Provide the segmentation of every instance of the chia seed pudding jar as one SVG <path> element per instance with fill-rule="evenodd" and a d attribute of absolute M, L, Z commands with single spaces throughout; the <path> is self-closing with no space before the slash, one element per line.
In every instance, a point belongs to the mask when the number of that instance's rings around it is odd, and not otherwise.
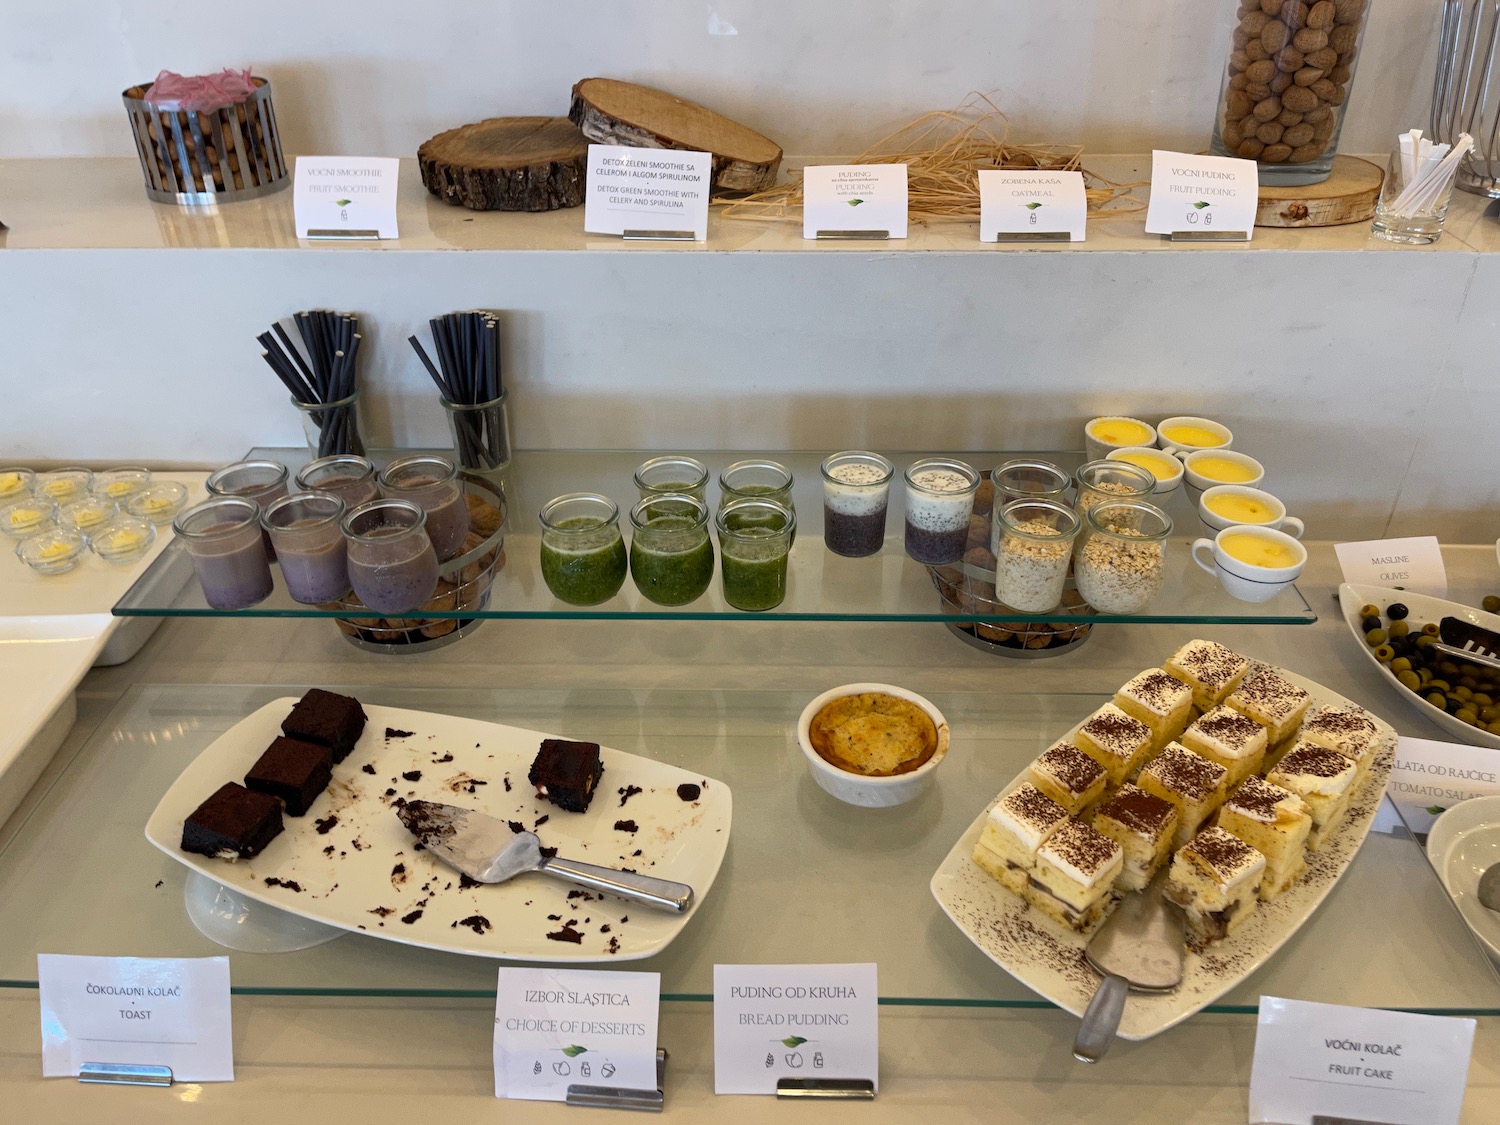
<path fill-rule="evenodd" d="M 324 492 L 338 496 L 349 510 L 378 498 L 380 494 L 373 463 L 359 455 L 335 455 L 314 460 L 305 465 L 294 479 L 298 492 Z"/>
<path fill-rule="evenodd" d="M 1020 612 L 1039 613 L 1051 610 L 1061 601 L 1071 559 L 1073 544 L 1082 524 L 1078 517 L 1067 505 L 1054 500 L 1022 500 L 1010 501 L 1001 508 L 998 518 L 1001 530 L 997 552 L 996 593 L 1001 602 Z"/>
<path fill-rule="evenodd" d="M 1124 615 L 1140 612 L 1160 593 L 1164 582 L 1167 539 L 1174 527 L 1170 518 L 1160 509 L 1143 501 L 1101 502 L 1088 511 L 1075 562 L 1075 579 L 1079 593 L 1098 613 Z"/>
<path fill-rule="evenodd" d="M 666 494 L 641 500 L 631 511 L 632 538 L 629 551 L 630 572 L 637 588 L 649 601 L 666 606 L 686 605 L 700 597 L 709 587 L 714 573 L 714 551 L 707 528 L 708 508 L 703 502 L 686 494 Z"/>
<path fill-rule="evenodd" d="M 380 493 L 386 498 L 408 500 L 420 506 L 426 514 L 426 532 L 440 561 L 460 553 L 470 528 L 469 510 L 458 482 L 456 465 L 447 458 L 429 455 L 413 455 L 393 461 L 378 475 Z"/>
<path fill-rule="evenodd" d="M 1096 460 L 1084 464 L 1075 473 L 1077 492 L 1074 504 L 1075 509 L 1081 517 L 1099 503 L 1121 501 L 1145 501 L 1153 492 L 1156 482 L 1154 475 L 1148 470 L 1122 461 Z"/>
<path fill-rule="evenodd" d="M 225 466 L 209 476 L 205 486 L 210 496 L 236 497 L 253 501 L 264 509 L 276 500 L 288 495 L 288 469 L 279 462 L 268 460 L 248 460 Z M 273 562 L 276 557 L 274 547 L 268 535 L 263 535 L 267 557 Z"/>
<path fill-rule="evenodd" d="M 836 453 L 825 459 L 820 468 L 823 484 L 824 510 L 824 542 L 829 551 L 844 557 L 865 557 L 879 553 L 884 542 L 890 483 L 894 475 L 894 464 L 878 454 L 865 451 L 847 451 Z"/>
<path fill-rule="evenodd" d="M 543 529 L 540 544 L 540 567 L 547 588 L 560 600 L 574 606 L 593 606 L 612 599 L 622 587 L 627 573 L 627 551 L 618 525 L 619 509 L 613 501 L 599 494 L 575 493 L 554 498 L 540 511 L 539 518 Z"/>
<path fill-rule="evenodd" d="M 241 609 L 257 603 L 272 593 L 273 583 L 265 547 L 265 537 L 260 524 L 260 506 L 254 500 L 233 496 L 218 496 L 184 511 L 173 522 L 174 532 L 182 539 L 208 605 L 219 610 Z"/>
<path fill-rule="evenodd" d="M 276 546 L 279 564 L 288 594 L 298 603 L 319 605 L 341 598 L 350 588 L 347 569 L 347 549 L 341 525 L 347 507 L 341 497 L 331 493 L 309 491 L 273 502 L 261 515 L 261 524 Z"/>
<path fill-rule="evenodd" d="M 944 565 L 961 560 L 965 550 L 973 499 L 980 483 L 980 473 L 962 461 L 940 458 L 930 458 L 916 461 L 905 470 L 906 500 L 904 543 L 908 557 L 925 565 Z"/>
<path fill-rule="evenodd" d="M 788 560 L 795 526 L 795 513 L 785 505 L 765 500 L 736 500 L 722 507 L 716 517 L 720 551 L 723 594 L 727 603 L 740 610 L 763 611 L 776 608 L 785 598 Z"/>
<path fill-rule="evenodd" d="M 990 552 L 998 556 L 1001 529 L 1000 510 L 1010 501 L 1019 499 L 1052 500 L 1066 505 L 1066 493 L 1073 483 L 1070 475 L 1054 464 L 1040 460 L 1019 459 L 1006 462 L 991 471 L 990 478 L 993 488 Z"/>
<path fill-rule="evenodd" d="M 403 499 L 383 499 L 370 502 L 346 513 L 341 524 L 347 547 L 347 566 L 350 585 L 366 607 L 379 613 L 392 614 L 412 611 L 434 596 L 439 576 L 438 558 L 426 530 L 426 512 L 417 502 Z"/>
<path fill-rule="evenodd" d="M 667 494 L 687 494 L 706 504 L 706 492 L 709 475 L 706 465 L 694 458 L 683 456 L 662 456 L 645 461 L 635 470 L 634 479 L 641 499 Z"/>

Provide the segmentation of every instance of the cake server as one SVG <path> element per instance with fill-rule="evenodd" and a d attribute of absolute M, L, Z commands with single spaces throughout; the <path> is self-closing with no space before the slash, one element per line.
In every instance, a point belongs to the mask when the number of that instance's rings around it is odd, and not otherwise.
<path fill-rule="evenodd" d="M 539 838 L 530 831 L 515 832 L 507 822 L 472 809 L 416 799 L 396 808 L 397 816 L 405 826 L 429 851 L 467 876 L 481 883 L 501 883 L 525 872 L 537 872 L 669 912 L 684 913 L 692 903 L 695 891 L 686 884 L 541 854 Z"/>
<path fill-rule="evenodd" d="M 1077 1060 L 1091 1063 L 1103 1058 L 1116 1034 L 1129 991 L 1171 992 L 1182 982 L 1185 926 L 1183 914 L 1161 895 L 1166 875 L 1165 867 L 1144 890 L 1127 896 L 1090 941 L 1084 953 L 1090 965 L 1104 977 L 1084 1013 L 1072 1052 Z"/>

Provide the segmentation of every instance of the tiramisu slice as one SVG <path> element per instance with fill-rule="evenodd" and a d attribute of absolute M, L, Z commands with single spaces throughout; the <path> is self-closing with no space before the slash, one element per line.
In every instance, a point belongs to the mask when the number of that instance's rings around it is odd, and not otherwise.
<path fill-rule="evenodd" d="M 1258 722 L 1226 706 L 1219 706 L 1204 714 L 1187 728 L 1181 739 L 1182 745 L 1223 766 L 1227 772 L 1226 788 L 1232 788 L 1246 777 L 1259 771 L 1268 745 L 1267 730 Z"/>
<path fill-rule="evenodd" d="M 1227 772 L 1224 767 L 1197 754 L 1174 741 L 1142 769 L 1136 783 L 1141 789 L 1174 805 L 1178 809 L 1179 819 L 1172 846 L 1181 847 L 1218 808 L 1225 796 Z"/>
<path fill-rule="evenodd" d="M 1033 785 L 1025 782 L 1000 800 L 991 808 L 973 854 L 974 862 L 1010 890 L 1018 894 L 1022 893 L 1035 866 L 1038 849 L 1067 818 L 1066 812 Z"/>
<path fill-rule="evenodd" d="M 1310 707 L 1312 698 L 1310 694 L 1269 669 L 1262 668 L 1247 676 L 1240 686 L 1225 699 L 1225 705 L 1254 720 L 1267 729 L 1268 748 L 1276 746 L 1292 735 Z"/>
<path fill-rule="evenodd" d="M 1379 743 L 1379 729 L 1371 717 L 1363 709 L 1351 706 L 1324 706 L 1308 715 L 1298 733 L 1299 740 L 1333 750 L 1355 763 L 1356 769 L 1355 786 L 1360 785 L 1369 767 Z"/>
<path fill-rule="evenodd" d="M 1163 893 L 1167 899 L 1183 907 L 1189 929 L 1204 943 L 1216 942 L 1233 933 L 1253 914 L 1257 904 L 1257 890 L 1267 862 L 1260 852 L 1220 827 L 1210 827 L 1202 831 L 1177 852 L 1169 872 Z"/>
<path fill-rule="evenodd" d="M 1124 684 L 1115 694 L 1113 702 L 1128 715 L 1146 724 L 1152 730 L 1152 753 L 1158 752 L 1169 742 L 1179 737 L 1190 721 L 1192 709 L 1192 691 L 1186 684 L 1159 668 L 1144 670 Z"/>
<path fill-rule="evenodd" d="M 1259 898 L 1269 902 L 1294 883 L 1306 868 L 1305 847 L 1313 822 L 1305 804 L 1295 793 L 1254 776 L 1245 779 L 1227 798 L 1218 815 L 1218 825 L 1253 847 L 1266 858 L 1266 867 L 1259 886 Z"/>
<path fill-rule="evenodd" d="M 1068 815 L 1077 816 L 1103 794 L 1107 778 L 1105 769 L 1093 758 L 1066 741 L 1058 741 L 1028 766 L 1028 780 L 1065 810 Z"/>
<path fill-rule="evenodd" d="M 1224 646 L 1212 641 L 1195 639 L 1182 646 L 1169 658 L 1164 667 L 1167 672 L 1187 685 L 1192 690 L 1194 705 L 1201 711 L 1208 711 L 1223 701 L 1239 684 L 1249 668 L 1247 660 Z"/>
<path fill-rule="evenodd" d="M 1105 769 L 1109 785 L 1116 787 L 1135 775 L 1152 750 L 1152 731 L 1146 724 L 1131 717 L 1113 703 L 1106 703 L 1083 723 L 1074 736 L 1076 745 Z"/>
<path fill-rule="evenodd" d="M 1038 851 L 1036 866 L 1023 892 L 1025 899 L 1042 912 L 1079 933 L 1087 931 L 1101 920 L 1114 903 L 1112 889 L 1123 865 L 1123 851 L 1114 841 L 1076 820 L 1066 820 L 1055 829 Z"/>
<path fill-rule="evenodd" d="M 1299 739 L 1266 778 L 1269 782 L 1296 793 L 1305 803 L 1313 820 L 1307 846 L 1313 851 L 1319 850 L 1330 832 L 1338 826 L 1348 806 L 1356 773 L 1355 764 L 1341 754 Z"/>
<path fill-rule="evenodd" d="M 1096 811 L 1093 820 L 1094 829 L 1119 844 L 1123 853 L 1123 867 L 1116 881 L 1117 888 L 1124 892 L 1143 889 L 1170 855 L 1179 817 L 1176 807 L 1164 799 L 1154 796 L 1131 784 L 1126 784 Z"/>

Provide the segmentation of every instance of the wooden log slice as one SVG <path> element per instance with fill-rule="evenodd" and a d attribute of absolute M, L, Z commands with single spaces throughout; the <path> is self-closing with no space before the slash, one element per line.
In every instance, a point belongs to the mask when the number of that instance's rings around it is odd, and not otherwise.
<path fill-rule="evenodd" d="M 424 186 L 443 201 L 472 209 L 538 212 L 579 206 L 584 200 L 588 140 L 568 119 L 556 117 L 511 117 L 489 119 L 443 132 L 423 143 L 417 153 Z"/>
<path fill-rule="evenodd" d="M 1373 163 L 1354 157 L 1340 155 L 1335 158 L 1330 178 L 1321 183 L 1302 186 L 1281 186 L 1264 184 L 1259 188 L 1256 226 L 1289 228 L 1332 226 L 1368 221 L 1373 217 L 1384 175 L 1382 169 Z"/>
<path fill-rule="evenodd" d="M 588 78 L 575 83 L 569 117 L 590 141 L 602 144 L 709 152 L 713 158 L 713 187 L 726 191 L 753 192 L 774 186 L 783 153 L 779 145 L 755 131 L 702 106 L 657 89 L 607 78 Z"/>

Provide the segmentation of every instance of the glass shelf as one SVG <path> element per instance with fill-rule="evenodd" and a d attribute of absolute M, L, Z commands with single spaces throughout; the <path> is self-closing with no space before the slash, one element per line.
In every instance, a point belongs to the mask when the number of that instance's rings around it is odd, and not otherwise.
<path fill-rule="evenodd" d="M 884 1004 L 1025 1009 L 1051 1007 L 983 956 L 943 914 L 927 888 L 933 871 L 989 798 L 1056 736 L 1108 697 L 1095 694 L 933 693 L 954 731 L 953 748 L 931 791 L 908 805 L 882 810 L 855 809 L 826 796 L 813 781 L 790 733 L 809 693 L 784 691 L 351 689 L 368 702 L 469 716 L 593 740 L 721 779 L 732 788 L 735 808 L 731 842 L 717 881 L 676 941 L 661 954 L 628 967 L 661 972 L 665 1000 L 708 1001 L 714 963 L 876 961 Z M 149 684 L 132 690 L 69 763 L 0 853 L 0 897 L 7 922 L 0 930 L 0 987 L 34 987 L 37 952 L 191 957 L 226 953 L 196 931 L 183 909 L 185 868 L 146 843 L 142 826 L 179 771 L 225 730 L 269 700 L 295 688 Z M 1372 834 L 1348 872 L 1308 923 L 1272 960 L 1209 1010 L 1254 1016 L 1262 993 L 1332 1003 L 1445 1013 L 1500 1014 L 1500 983 L 1412 839 Z M 496 962 L 347 934 L 323 946 L 284 954 L 228 953 L 236 993 L 419 997 L 494 996 Z"/>
<path fill-rule="evenodd" d="M 853 560 L 832 554 L 823 545 L 820 463 L 825 454 L 815 452 L 697 453 L 715 475 L 732 461 L 764 455 L 792 469 L 799 532 L 790 560 L 787 597 L 776 610 L 748 614 L 725 603 L 716 580 L 704 596 L 685 607 L 660 607 L 642 597 L 628 579 L 618 596 L 599 607 L 575 608 L 553 598 L 540 577 L 538 512 L 550 498 L 573 491 L 603 492 L 626 512 L 636 499 L 632 472 L 649 454 L 639 452 L 518 451 L 506 486 L 511 502 L 503 568 L 498 571 L 485 610 L 422 611 L 411 616 L 438 619 L 495 618 L 749 620 L 988 622 L 998 618 L 993 608 L 961 613 L 946 608 L 934 584 L 933 572 L 905 557 L 902 541 L 902 490 L 898 479 L 893 485 L 887 540 L 879 555 Z M 1124 618 L 1083 611 L 1024 614 L 1004 610 L 1006 622 L 1310 624 L 1318 617 L 1295 586 L 1264 603 L 1254 604 L 1231 599 L 1190 557 L 1188 545 L 1203 529 L 1183 488 L 1167 497 L 1166 508 L 1179 530 L 1168 551 L 1166 586 L 1144 613 Z M 120 616 L 348 617 L 349 613 L 294 603 L 286 593 L 278 572 L 274 594 L 254 607 L 228 613 L 205 603 L 180 543 L 173 542 L 113 609 Z M 957 584 L 956 604 L 972 604 L 964 595 L 973 590 L 985 605 L 993 595 L 993 573 L 965 567 L 943 569 Z M 306 460 L 306 450 L 255 449 L 248 456 L 282 460 L 295 472 Z M 1051 460 L 1070 471 L 1084 460 L 1080 452 L 1025 454 Z M 987 470 L 1011 454 L 965 455 L 976 466 Z M 891 453 L 898 470 L 926 453 Z M 710 503 L 717 501 L 717 482 L 710 486 Z"/>

